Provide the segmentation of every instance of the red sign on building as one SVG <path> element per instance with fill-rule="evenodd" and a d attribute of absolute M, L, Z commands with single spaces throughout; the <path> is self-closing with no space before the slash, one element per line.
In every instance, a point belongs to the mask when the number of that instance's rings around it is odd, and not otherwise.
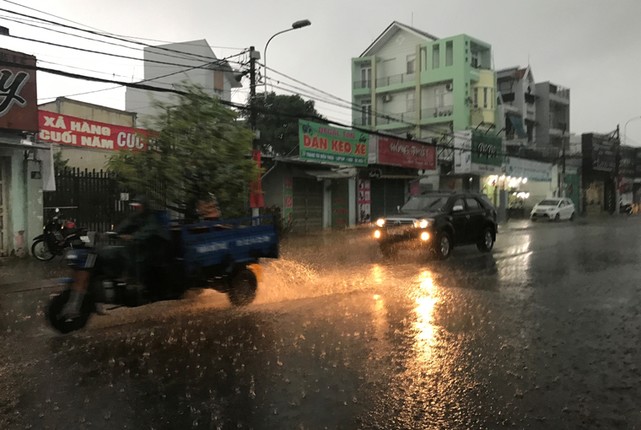
<path fill-rule="evenodd" d="M 55 143 L 68 146 L 81 147 L 108 150 L 147 150 L 151 132 L 147 130 L 109 124 L 41 110 L 38 112 L 40 129 L 39 138 L 42 141 Z"/>
<path fill-rule="evenodd" d="M 426 170 L 436 170 L 436 150 L 435 146 L 427 144 L 394 138 L 378 137 L 378 162 L 379 164 Z"/>
<path fill-rule="evenodd" d="M 36 79 L 36 57 L 29 55 L 0 48 L 0 129 L 29 132 L 38 132 L 38 113 Z"/>

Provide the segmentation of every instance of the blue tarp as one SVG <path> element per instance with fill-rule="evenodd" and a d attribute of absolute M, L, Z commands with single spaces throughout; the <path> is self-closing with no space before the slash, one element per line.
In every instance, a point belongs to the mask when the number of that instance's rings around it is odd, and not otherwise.
<path fill-rule="evenodd" d="M 524 128 L 523 120 L 520 116 L 514 115 L 508 115 L 508 118 L 512 126 L 516 133 L 519 138 L 523 138 L 527 137 L 527 134 Z"/>

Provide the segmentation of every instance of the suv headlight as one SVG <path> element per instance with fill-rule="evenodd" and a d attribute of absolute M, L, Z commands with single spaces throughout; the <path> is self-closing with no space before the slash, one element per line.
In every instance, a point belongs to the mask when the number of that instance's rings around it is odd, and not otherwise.
<path fill-rule="evenodd" d="M 385 223 L 385 219 L 381 218 L 380 218 L 376 220 L 376 224 L 377 226 L 382 228 L 383 226 L 384 228 Z"/>
<path fill-rule="evenodd" d="M 422 219 L 418 220 L 415 220 L 414 223 L 414 227 L 417 228 L 424 229 L 428 227 L 432 224 L 433 220 L 431 219 Z"/>

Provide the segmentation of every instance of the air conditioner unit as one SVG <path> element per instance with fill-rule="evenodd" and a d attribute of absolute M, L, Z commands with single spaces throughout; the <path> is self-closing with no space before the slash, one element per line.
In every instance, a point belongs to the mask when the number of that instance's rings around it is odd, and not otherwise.
<path fill-rule="evenodd" d="M 385 94 L 383 97 L 383 102 L 386 103 L 392 101 L 392 97 L 393 98 L 391 94 Z"/>
<path fill-rule="evenodd" d="M 449 91 L 453 91 L 453 84 L 451 83 L 447 83 L 445 86 L 446 90 Z"/>

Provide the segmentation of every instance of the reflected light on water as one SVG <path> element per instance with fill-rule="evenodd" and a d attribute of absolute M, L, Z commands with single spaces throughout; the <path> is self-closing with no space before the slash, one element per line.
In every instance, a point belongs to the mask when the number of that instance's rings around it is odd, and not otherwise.
<path fill-rule="evenodd" d="M 505 252 L 502 258 L 498 262 L 497 266 L 500 277 L 505 281 L 512 282 L 525 282 L 529 280 L 531 275 L 532 258 L 533 252 L 531 248 L 531 234 L 524 234 L 521 241 L 518 245 L 510 246 Z"/>
<path fill-rule="evenodd" d="M 387 316 L 386 305 L 385 301 L 382 296 L 378 294 L 374 294 L 373 297 L 374 302 L 373 307 L 373 329 L 375 336 L 379 339 L 384 339 L 386 335 L 388 328 L 388 321 Z"/>
<path fill-rule="evenodd" d="M 370 276 L 374 283 L 378 284 L 382 284 L 385 278 L 385 271 L 384 267 L 378 264 L 373 264 L 370 270 Z"/>
<path fill-rule="evenodd" d="M 434 314 L 435 306 L 439 300 L 437 296 L 438 289 L 433 280 L 431 272 L 427 271 L 423 271 L 419 276 L 419 286 L 415 300 L 416 306 L 414 309 L 416 316 L 416 320 L 414 324 L 415 332 L 415 348 L 418 354 L 417 358 L 421 361 L 429 361 L 432 355 L 432 349 L 435 343 L 435 337 Z"/>

